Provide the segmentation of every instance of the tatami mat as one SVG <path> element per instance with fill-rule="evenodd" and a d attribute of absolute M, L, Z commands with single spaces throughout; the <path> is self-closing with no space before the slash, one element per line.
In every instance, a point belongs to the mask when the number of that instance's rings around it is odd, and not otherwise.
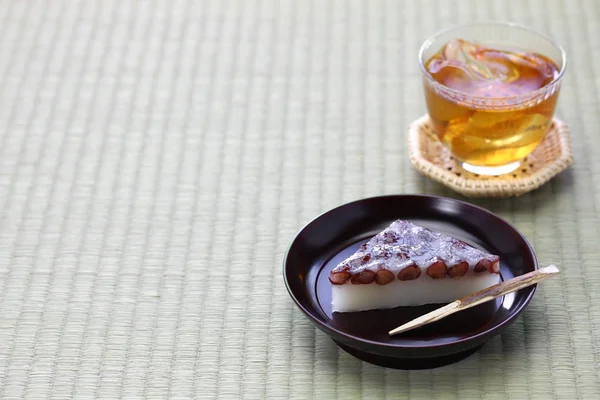
<path fill-rule="evenodd" d="M 596 0 L 460 1 L 177 0 L 161 1 L 89 0 L 28 1 L 0 1 L 0 397 L 8 399 L 121 398 L 308 398 L 547 399 L 600 399 L 600 258 L 598 209 L 600 205 L 600 40 L 600 5 Z M 418 372 L 388 370 L 363 363 L 340 351 L 295 308 L 284 287 L 281 271 L 282 256 L 293 235 L 315 215 L 348 200 L 386 193 L 428 193 L 460 197 L 414 172 L 404 147 L 407 124 L 424 113 L 416 53 L 424 37 L 451 24 L 491 18 L 526 23 L 557 38 L 571 57 L 557 114 L 572 127 L 575 166 L 535 192 L 518 199 L 475 201 L 512 221 L 531 241 L 542 263 L 558 263 L 564 274 L 542 286 L 525 313 L 506 333 L 493 339 L 479 353 L 453 366 Z"/>

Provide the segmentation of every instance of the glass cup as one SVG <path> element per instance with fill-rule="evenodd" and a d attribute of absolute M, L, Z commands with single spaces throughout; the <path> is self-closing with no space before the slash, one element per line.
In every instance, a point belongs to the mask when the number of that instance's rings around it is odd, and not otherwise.
<path fill-rule="evenodd" d="M 498 175 L 508 173 L 518 168 L 523 160 L 541 143 L 550 127 L 566 65 L 566 55 L 563 49 L 552 40 L 528 28 L 511 23 L 494 23 L 476 23 L 455 27 L 436 34 L 425 41 L 419 50 L 419 60 L 422 72 L 427 111 L 439 138 L 466 170 L 481 175 Z"/>

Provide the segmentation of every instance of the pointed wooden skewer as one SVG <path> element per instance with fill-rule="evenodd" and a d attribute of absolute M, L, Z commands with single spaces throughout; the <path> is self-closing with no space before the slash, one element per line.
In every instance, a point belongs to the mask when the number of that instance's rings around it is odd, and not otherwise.
<path fill-rule="evenodd" d="M 464 297 L 449 304 L 417 318 L 389 332 L 390 337 L 391 336 L 434 322 L 453 314 L 492 300 L 504 295 L 515 291 L 538 283 L 546 279 L 559 273 L 558 269 L 555 265 L 551 265 L 494 285 L 487 288 Z"/>

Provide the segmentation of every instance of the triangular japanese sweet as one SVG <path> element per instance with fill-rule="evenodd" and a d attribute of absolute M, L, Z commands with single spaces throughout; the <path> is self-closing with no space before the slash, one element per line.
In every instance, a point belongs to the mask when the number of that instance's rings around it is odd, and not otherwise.
<path fill-rule="evenodd" d="M 403 220 L 396 220 L 392 224 L 365 243 L 351 256 L 339 264 L 330 272 L 329 279 L 332 284 L 332 311 L 337 312 L 352 312 L 375 309 L 387 309 L 402 306 L 415 306 L 427 304 L 448 303 L 467 295 L 500 282 L 500 257 L 475 248 L 460 240 Z"/>

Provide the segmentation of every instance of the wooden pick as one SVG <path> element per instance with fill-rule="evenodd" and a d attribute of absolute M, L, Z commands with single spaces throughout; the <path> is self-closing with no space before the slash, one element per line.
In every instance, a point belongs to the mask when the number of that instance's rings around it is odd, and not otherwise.
<path fill-rule="evenodd" d="M 494 285 L 482 290 L 466 296 L 449 304 L 417 318 L 389 332 L 390 337 L 391 336 L 434 322 L 453 314 L 492 300 L 515 291 L 538 283 L 546 279 L 559 273 L 558 269 L 555 265 L 551 265 Z"/>

